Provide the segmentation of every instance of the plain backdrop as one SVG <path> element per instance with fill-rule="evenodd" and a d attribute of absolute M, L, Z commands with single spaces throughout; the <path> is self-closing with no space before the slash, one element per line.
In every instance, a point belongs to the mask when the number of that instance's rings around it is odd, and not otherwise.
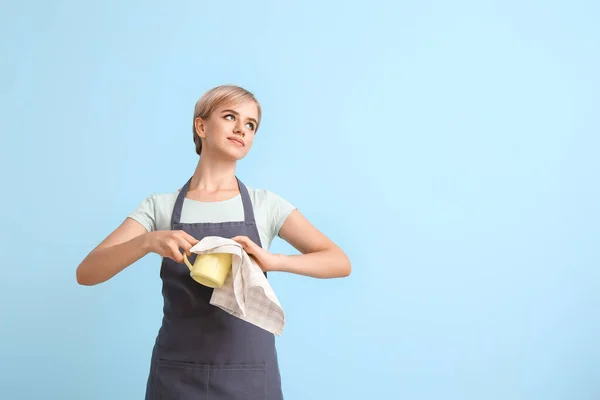
<path fill-rule="evenodd" d="M 591 400 L 600 398 L 600 249 L 600 160 L 600 7 L 593 1 L 270 1 L 103 1 L 11 1 L 2 2 L 0 10 L 0 162 L 1 166 L 0 389 L 1 399 L 142 399 L 151 351 L 162 313 L 158 256 L 151 254 L 103 285 L 82 288 L 75 281 L 75 269 L 84 256 L 150 194 L 176 190 L 188 179 L 196 163 L 191 131 L 193 104 L 208 88 L 230 82 L 252 90 L 264 106 L 264 120 L 250 155 L 239 164 L 238 176 L 250 186 L 272 190 L 293 203 L 317 226 L 350 254 L 354 271 L 348 279 L 323 280 L 273 273 L 271 281 L 288 317 L 285 332 L 277 341 L 286 399 L 537 400 Z M 270 250 L 295 254 L 295 250 L 279 239 Z"/>

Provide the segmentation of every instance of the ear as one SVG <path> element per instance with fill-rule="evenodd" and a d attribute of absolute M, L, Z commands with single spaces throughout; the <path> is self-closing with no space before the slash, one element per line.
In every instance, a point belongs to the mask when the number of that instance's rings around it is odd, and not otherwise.
<path fill-rule="evenodd" d="M 197 135 L 201 138 L 206 138 L 206 129 L 205 124 L 202 118 L 198 117 L 194 120 L 194 124 Z"/>

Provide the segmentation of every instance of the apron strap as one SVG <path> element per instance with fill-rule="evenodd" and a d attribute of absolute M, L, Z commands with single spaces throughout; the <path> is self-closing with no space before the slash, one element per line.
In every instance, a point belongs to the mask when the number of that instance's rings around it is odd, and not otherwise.
<path fill-rule="evenodd" d="M 249 193 L 245 185 L 236 177 L 236 178 L 240 192 L 244 210 L 244 220 L 246 224 L 255 224 L 255 220 L 252 203 L 250 198 Z"/>
<path fill-rule="evenodd" d="M 181 189 L 176 200 L 173 211 L 171 219 L 171 229 L 174 229 L 175 225 L 180 223 L 183 205 L 184 200 L 190 185 L 192 177 L 191 176 Z"/>

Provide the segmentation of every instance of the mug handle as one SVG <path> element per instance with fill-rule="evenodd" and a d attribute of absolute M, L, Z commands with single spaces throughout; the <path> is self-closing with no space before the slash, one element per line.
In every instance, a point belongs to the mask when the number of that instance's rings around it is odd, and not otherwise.
<path fill-rule="evenodd" d="M 190 271 L 194 268 L 193 267 L 189 261 L 187 257 L 187 255 L 184 251 L 183 255 L 185 264 L 187 265 Z"/>

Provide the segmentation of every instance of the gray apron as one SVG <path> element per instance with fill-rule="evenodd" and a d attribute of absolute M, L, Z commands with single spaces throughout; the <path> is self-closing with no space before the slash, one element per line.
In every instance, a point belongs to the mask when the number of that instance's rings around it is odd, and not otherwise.
<path fill-rule="evenodd" d="M 164 258 L 161 266 L 162 292 L 164 301 L 162 322 L 152 353 L 151 366 L 146 389 L 146 400 L 283 400 L 274 335 L 264 330 L 233 316 L 209 303 L 213 290 L 198 283 L 191 278 L 187 266 L 176 262 L 169 258 Z M 190 184 L 191 177 L 181 190 L 176 201 L 172 216 L 171 229 L 184 231 L 199 240 L 207 236 L 216 236 L 231 238 L 240 235 L 247 236 L 261 247 L 261 244 L 247 187 L 237 179 L 244 210 L 244 221 L 213 223 L 180 223 L 184 200 Z M 195 262 L 193 254 L 190 261 Z"/>

